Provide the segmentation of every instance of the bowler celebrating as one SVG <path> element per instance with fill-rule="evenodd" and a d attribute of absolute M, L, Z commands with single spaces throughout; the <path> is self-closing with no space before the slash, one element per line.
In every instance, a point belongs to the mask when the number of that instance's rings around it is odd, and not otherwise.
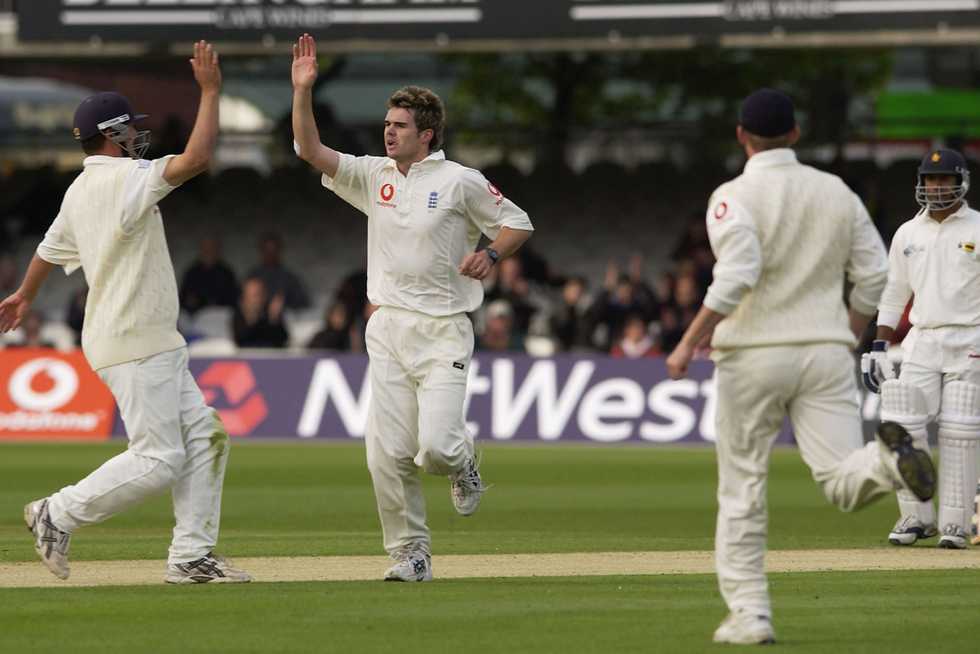
<path fill-rule="evenodd" d="M 221 73 L 213 47 L 202 41 L 195 45 L 191 66 L 202 92 L 197 117 L 184 153 L 150 161 L 141 158 L 149 145 L 149 130 L 137 131 L 133 124 L 145 116 L 135 114 L 126 98 L 116 93 L 100 93 L 83 100 L 74 116 L 74 133 L 87 155 L 83 171 L 67 190 L 60 211 L 37 250 L 20 289 L 0 304 L 0 333 L 17 327 L 52 268 L 62 265 L 68 274 L 81 266 L 89 286 L 81 344 L 87 360 L 114 395 L 129 436 L 129 448 L 77 483 L 25 506 L 24 516 L 42 561 L 58 578 L 69 577 L 68 549 L 71 535 L 78 527 L 101 522 L 151 496 L 171 488 L 176 520 L 165 579 L 169 584 L 247 582 L 251 577 L 212 552 L 218 537 L 222 490 L 229 445 L 227 433 L 218 415 L 207 403 L 187 367 L 188 356 L 185 341 L 177 331 L 178 303 L 177 286 L 157 203 L 182 183 L 207 170 L 217 139 Z"/>
<path fill-rule="evenodd" d="M 294 46 L 292 76 L 294 91 L 292 117 L 297 154 L 323 173 L 323 184 L 368 217 L 368 299 L 380 308 L 371 316 L 366 333 L 372 395 L 366 433 L 367 458 L 374 486 L 386 550 L 396 562 L 385 574 L 386 581 L 426 581 L 432 578 L 430 534 L 426 522 L 424 498 L 417 469 L 451 478 L 451 498 L 458 513 L 465 516 L 475 512 L 485 489 L 479 475 L 472 437 L 466 431 L 463 410 L 469 366 L 474 344 L 472 328 L 466 313 L 474 311 L 483 303 L 482 280 L 498 260 L 514 254 L 534 230 L 526 213 L 507 199 L 478 172 L 446 159 L 441 150 L 445 117 L 441 99 L 428 89 L 408 85 L 390 96 L 384 126 L 386 157 L 358 156 L 338 153 L 320 142 L 312 107 L 312 87 L 318 73 L 314 38 L 305 33 Z M 486 248 L 474 253 L 482 231 L 493 241 Z"/>

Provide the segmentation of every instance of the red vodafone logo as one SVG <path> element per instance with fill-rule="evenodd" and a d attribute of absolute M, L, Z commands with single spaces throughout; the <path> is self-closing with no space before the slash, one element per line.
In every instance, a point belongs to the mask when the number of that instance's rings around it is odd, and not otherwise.
<path fill-rule="evenodd" d="M 229 407 L 218 409 L 218 413 L 229 434 L 236 436 L 244 436 L 249 434 L 268 417 L 268 407 L 263 395 L 259 390 L 252 370 L 248 363 L 243 361 L 219 361 L 210 366 L 197 378 L 207 403 L 212 404 L 222 394 Z"/>
<path fill-rule="evenodd" d="M 383 201 L 388 202 L 394 197 L 395 190 L 392 184 L 388 183 L 381 186 L 380 192 L 380 196 Z"/>
<path fill-rule="evenodd" d="M 725 218 L 728 214 L 729 208 L 726 202 L 722 202 L 718 205 L 717 205 L 714 211 L 714 216 L 716 220 L 721 220 Z"/>
<path fill-rule="evenodd" d="M 79 378 L 73 367 L 66 362 L 53 358 L 37 358 L 22 365 L 11 375 L 7 389 L 10 397 L 16 405 L 23 409 L 37 412 L 52 411 L 59 409 L 75 398 L 79 388 Z"/>

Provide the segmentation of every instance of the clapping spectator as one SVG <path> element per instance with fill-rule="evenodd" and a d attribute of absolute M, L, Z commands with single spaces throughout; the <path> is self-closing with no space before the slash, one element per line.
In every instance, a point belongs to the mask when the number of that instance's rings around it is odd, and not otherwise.
<path fill-rule="evenodd" d="M 221 246 L 218 238 L 208 237 L 201 240 L 198 258 L 184 274 L 180 291 L 180 299 L 181 307 L 192 314 L 201 308 L 208 306 L 218 306 L 235 307 L 240 293 L 234 271 L 221 259 Z"/>
<path fill-rule="evenodd" d="M 650 333 L 648 324 L 643 317 L 635 314 L 627 317 L 623 329 L 622 337 L 613 347 L 610 353 L 613 358 L 628 358 L 632 359 L 659 356 L 661 353 Z"/>
<path fill-rule="evenodd" d="M 269 301 L 264 282 L 258 278 L 248 278 L 244 283 L 240 301 L 233 318 L 233 331 L 236 344 L 240 347 L 255 347 L 278 348 L 284 347 L 288 341 L 288 333 L 282 321 L 282 313 L 284 305 L 283 295 L 275 295 Z"/>
<path fill-rule="evenodd" d="M 282 264 L 283 241 L 279 233 L 269 232 L 261 236 L 259 243 L 259 249 L 261 263 L 249 272 L 248 277 L 261 279 L 267 292 L 272 297 L 280 296 L 284 298 L 285 306 L 291 309 L 302 309 L 310 306 L 309 296 L 300 278 Z"/>
<path fill-rule="evenodd" d="M 351 328 L 346 306 L 342 302 L 337 302 L 329 307 L 326 313 L 324 328 L 313 336 L 307 346 L 310 349 L 349 351 L 351 347 Z"/>

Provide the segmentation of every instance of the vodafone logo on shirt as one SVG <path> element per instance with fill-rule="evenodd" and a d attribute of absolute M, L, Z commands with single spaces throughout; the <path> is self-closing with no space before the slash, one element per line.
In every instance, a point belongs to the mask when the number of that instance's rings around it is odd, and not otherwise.
<path fill-rule="evenodd" d="M 379 191 L 380 201 L 378 201 L 378 205 L 391 208 L 397 206 L 391 202 L 395 194 L 395 187 L 390 183 L 386 183 L 381 186 Z"/>
<path fill-rule="evenodd" d="M 64 353 L 43 349 L 10 349 L 0 351 L 0 438 L 35 438 L 103 440 L 110 436 L 114 412 L 114 401 L 109 391 L 90 368 L 81 352 Z"/>

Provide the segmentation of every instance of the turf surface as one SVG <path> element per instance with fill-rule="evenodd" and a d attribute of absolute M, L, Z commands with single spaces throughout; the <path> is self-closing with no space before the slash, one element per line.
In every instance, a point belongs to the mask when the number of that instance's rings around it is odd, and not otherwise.
<path fill-rule="evenodd" d="M 430 524 L 436 553 L 706 550 L 713 548 L 716 481 L 712 449 L 696 449 L 492 446 L 485 448 L 484 478 L 494 486 L 487 494 L 478 516 L 462 519 L 452 511 L 447 480 L 426 476 Z M 241 444 L 233 449 L 226 479 L 220 550 L 232 556 L 370 554 L 383 553 L 371 486 L 361 446 Z M 775 451 L 770 482 L 771 547 L 783 549 L 881 547 L 894 518 L 894 501 L 885 501 L 854 515 L 839 514 L 826 503 L 795 450 Z M 3 445 L 0 453 L 0 562 L 34 559 L 21 518 L 22 505 L 81 478 L 122 448 L 117 444 L 103 445 Z M 71 547 L 74 560 L 164 557 L 173 522 L 169 498 L 164 495 L 103 524 L 80 530 Z"/>
<path fill-rule="evenodd" d="M 469 580 L 442 580 L 419 586 L 367 582 L 254 584 L 247 586 L 179 588 L 165 586 L 61 589 L 0 589 L 0 652 L 501 652 L 691 652 L 724 650 L 710 644 L 710 634 L 725 612 L 712 575 Z M 426 480 L 435 553 L 550 552 L 711 549 L 714 518 L 715 471 L 711 449 L 486 447 L 484 474 L 494 486 L 477 516 L 465 520 L 452 513 L 446 479 Z M 233 450 L 226 483 L 221 551 L 233 556 L 380 553 L 380 534 L 362 448 L 355 446 L 243 444 Z M 978 571 L 772 574 L 771 578 L 780 649 L 797 652 L 880 652 L 973 648 L 979 620 L 972 596 L 980 586 Z M 885 547 L 884 537 L 894 518 L 894 504 L 888 500 L 854 515 L 842 515 L 827 505 L 794 450 L 775 451 L 770 489 L 771 547 L 780 549 Z M 0 452 L 0 561 L 30 561 L 34 556 L 20 517 L 22 504 L 82 477 L 122 447 L 111 445 L 3 445 Z M 105 524 L 81 530 L 72 541 L 74 560 L 164 558 L 172 524 L 168 497 L 160 497 Z"/>

